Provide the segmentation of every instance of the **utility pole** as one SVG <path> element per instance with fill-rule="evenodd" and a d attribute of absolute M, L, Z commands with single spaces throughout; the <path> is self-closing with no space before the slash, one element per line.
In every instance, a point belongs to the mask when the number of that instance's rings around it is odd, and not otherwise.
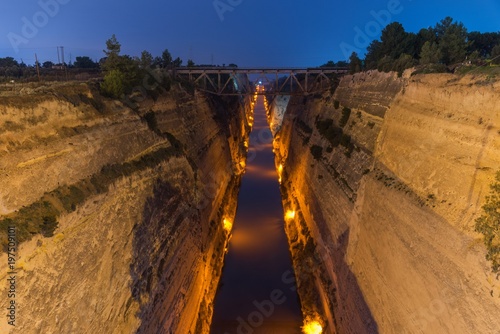
<path fill-rule="evenodd" d="M 61 51 L 61 59 L 63 67 L 65 65 L 64 54 L 64 47 L 62 46 L 60 47 Z"/>
<path fill-rule="evenodd" d="M 61 62 L 60 61 L 59 46 L 55 47 L 57 48 L 57 52 L 58 62 L 58 66 Z"/>
<path fill-rule="evenodd" d="M 62 64 L 65 74 L 66 81 L 68 80 L 68 76 L 67 69 L 64 57 L 64 46 L 59 47 L 61 48 L 61 56 Z"/>
<path fill-rule="evenodd" d="M 41 81 L 39 67 L 39 63 L 37 58 L 37 54 L 35 53 L 36 68 L 39 82 Z"/>

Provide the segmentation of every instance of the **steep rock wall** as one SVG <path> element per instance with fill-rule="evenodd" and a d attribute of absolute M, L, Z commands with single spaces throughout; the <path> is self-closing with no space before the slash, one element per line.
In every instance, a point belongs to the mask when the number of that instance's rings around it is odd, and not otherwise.
<path fill-rule="evenodd" d="M 500 83 L 485 76 L 423 75 L 397 77 L 390 73 L 369 72 L 343 77 L 333 97 L 327 94 L 321 98 L 291 99 L 282 128 L 274 143 L 278 164 L 283 164 L 282 187 L 285 208 L 296 211 L 295 219 L 287 219 L 286 227 L 297 275 L 299 292 L 305 315 L 310 318 L 321 318 L 327 333 L 496 333 L 500 327 L 500 293 L 498 278 L 491 274 L 480 235 L 473 232 L 474 220 L 479 214 L 500 159 L 498 132 L 500 125 L 498 98 L 500 94 Z"/>
<path fill-rule="evenodd" d="M 1 332 L 21 333 L 207 333 L 212 313 L 212 302 L 219 278 L 228 235 L 221 222 L 234 216 L 240 177 L 239 162 L 245 159 L 246 152 L 243 143 L 249 132 L 246 120 L 250 112 L 249 101 L 238 99 L 218 100 L 198 95 L 192 96 L 177 87 L 154 100 L 145 100 L 136 111 L 123 106 L 120 102 L 102 98 L 92 87 L 85 84 L 67 84 L 37 89 L 28 96 L 3 96 L 1 124 L 8 129 L 0 134 L 2 198 L 2 231 L 9 225 L 16 225 L 17 237 L 21 242 L 17 253 L 16 330 L 1 321 Z M 7 297 L 7 266 L 1 266 L 0 294 Z M 9 300 L 2 297 L 0 306 L 5 310 Z M 3 252 L 1 262 L 7 264 L 7 256 Z M 2 246 L 6 242 L 2 233 Z"/>

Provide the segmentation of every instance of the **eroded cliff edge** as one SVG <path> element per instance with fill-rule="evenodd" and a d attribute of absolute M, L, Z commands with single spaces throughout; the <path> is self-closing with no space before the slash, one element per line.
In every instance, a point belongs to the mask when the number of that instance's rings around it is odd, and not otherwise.
<path fill-rule="evenodd" d="M 311 318 L 321 318 L 327 333 L 496 333 L 500 327 L 500 283 L 490 270 L 481 236 L 473 231 L 474 221 L 479 214 L 500 163 L 500 82 L 484 75 L 455 76 L 443 74 L 402 76 L 371 71 L 343 77 L 335 93 L 306 98 L 291 98 L 282 127 L 275 140 L 276 163 L 282 165 L 282 188 L 285 209 L 296 211 L 295 217 L 285 221 L 298 282 L 298 289 L 305 315 Z"/>
<path fill-rule="evenodd" d="M 0 134 L 1 178 L 0 210 L 2 225 L 16 225 L 16 237 L 21 241 L 16 264 L 17 279 L 16 302 L 16 333 L 189 333 L 207 333 L 228 235 L 223 226 L 224 219 L 233 220 L 241 171 L 240 162 L 247 156 L 244 144 L 249 132 L 247 118 L 250 114 L 250 102 L 240 98 L 221 99 L 189 94 L 179 86 L 153 99 L 145 99 L 135 111 L 120 102 L 101 97 L 91 84 L 64 84 L 41 87 L 18 96 L 1 96 L 0 118 L 3 128 Z M 0 295 L 7 296 L 6 265 L 1 265 Z M 4 333 L 13 329 L 2 320 L 0 328 Z M 2 297 L 0 306 L 5 311 L 9 300 Z M 1 264 L 7 264 L 6 253 L 1 256 Z M 1 243 L 5 246 L 5 233 Z"/>

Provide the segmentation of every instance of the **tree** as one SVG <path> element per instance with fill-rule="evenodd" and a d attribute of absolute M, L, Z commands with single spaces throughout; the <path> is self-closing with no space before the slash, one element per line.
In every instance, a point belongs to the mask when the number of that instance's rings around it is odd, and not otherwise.
<path fill-rule="evenodd" d="M 453 19 L 451 17 L 447 17 L 437 24 L 435 29 L 436 31 L 440 50 L 442 54 L 442 61 L 446 64 L 453 64 L 461 62 L 466 58 L 467 44 L 467 31 L 463 23 L 459 22 L 453 23 Z"/>
<path fill-rule="evenodd" d="M 172 57 L 168 49 L 165 49 L 162 54 L 162 66 L 166 68 L 167 67 L 171 66 L 173 59 L 172 61 Z"/>
<path fill-rule="evenodd" d="M 387 72 L 392 71 L 393 67 L 394 60 L 389 56 L 384 56 L 384 57 L 380 59 L 377 63 L 377 70 L 383 72 Z"/>
<path fill-rule="evenodd" d="M 126 93 L 130 90 L 135 86 L 139 84 L 141 79 L 141 71 L 139 67 L 139 61 L 134 59 L 128 55 L 124 55 L 119 57 L 119 61 L 116 68 L 124 74 L 124 79 L 125 91 Z"/>
<path fill-rule="evenodd" d="M 107 57 L 114 55 L 118 56 L 120 53 L 121 49 L 121 45 L 118 41 L 114 33 L 111 38 L 106 41 L 106 44 L 107 50 L 103 50 Z"/>
<path fill-rule="evenodd" d="M 106 71 L 111 71 L 115 69 L 116 69 L 120 60 L 120 56 L 119 56 L 121 48 L 121 45 L 116 38 L 117 37 L 113 34 L 111 38 L 106 41 L 106 45 L 107 49 L 102 51 L 106 54 L 106 59 L 103 65 L 103 69 Z"/>
<path fill-rule="evenodd" d="M 362 63 L 356 52 L 353 52 L 350 57 L 349 59 L 350 61 L 349 65 L 350 73 L 351 74 L 357 73 L 361 71 Z"/>
<path fill-rule="evenodd" d="M 500 33 L 483 33 L 476 31 L 469 33 L 467 38 L 468 42 L 468 52 L 471 53 L 477 50 L 482 58 L 486 58 L 490 56 L 493 48 L 500 43 Z"/>
<path fill-rule="evenodd" d="M 177 57 L 176 59 L 172 61 L 172 66 L 175 67 L 179 67 L 181 66 L 183 61 L 179 58 L 181 57 Z"/>
<path fill-rule="evenodd" d="M 381 42 L 377 40 L 373 40 L 367 48 L 367 52 L 365 56 L 365 65 L 367 69 L 376 69 L 378 64 L 378 61 L 383 57 L 382 50 L 382 44 Z"/>
<path fill-rule="evenodd" d="M 188 67 L 192 67 L 196 65 L 195 64 L 193 60 L 189 59 L 188 58 L 187 65 Z"/>
<path fill-rule="evenodd" d="M 163 61 L 161 57 L 157 56 L 155 57 L 154 58 L 152 63 L 152 67 L 157 68 L 162 67 Z"/>
<path fill-rule="evenodd" d="M 120 71 L 115 69 L 106 74 L 104 78 L 104 81 L 101 85 L 101 89 L 104 94 L 114 98 L 121 98 L 125 92 L 125 78 L 124 74 Z"/>
<path fill-rule="evenodd" d="M 399 58 L 401 54 L 405 53 L 410 54 L 414 53 L 413 47 L 415 40 L 415 34 L 410 34 L 406 33 L 403 26 L 398 22 L 393 22 L 388 25 L 382 30 L 381 41 L 381 54 L 384 56 L 388 56 L 394 59 Z"/>
<path fill-rule="evenodd" d="M 500 43 L 493 48 L 491 53 L 492 63 L 495 64 L 500 65 Z"/>
<path fill-rule="evenodd" d="M 321 67 L 333 67 L 337 66 L 334 64 L 336 63 L 331 60 L 328 61 L 328 62 L 320 66 Z"/>
<path fill-rule="evenodd" d="M 398 72 L 398 75 L 401 76 L 405 70 L 411 68 L 416 65 L 416 60 L 411 55 L 407 54 L 403 54 L 394 62 L 393 66 L 393 70 Z"/>
<path fill-rule="evenodd" d="M 434 29 L 438 42 L 443 38 L 448 28 L 452 25 L 454 19 L 448 16 L 437 23 Z"/>
<path fill-rule="evenodd" d="M 75 61 L 73 65 L 75 68 L 79 68 L 86 69 L 96 68 L 99 66 L 98 63 L 94 62 L 90 57 L 86 56 L 77 56 Z"/>
<path fill-rule="evenodd" d="M 424 28 L 420 30 L 416 36 L 415 44 L 415 48 L 417 53 L 416 57 L 421 52 L 423 45 L 427 42 L 433 43 L 437 44 L 437 39 L 435 30 L 431 27 L 427 28 Z"/>
<path fill-rule="evenodd" d="M 126 54 L 122 56 L 119 54 L 121 46 L 114 35 L 106 43 L 108 49 L 104 51 L 107 56 L 103 64 L 103 68 L 107 72 L 101 87 L 104 93 L 113 97 L 121 97 L 122 95 L 131 91 L 133 87 L 139 84 L 141 77 L 141 72 L 139 66 L 140 59 L 134 59 Z"/>
<path fill-rule="evenodd" d="M 468 60 L 473 64 L 479 64 L 479 61 L 481 58 L 480 52 L 478 50 L 474 50 L 468 57 Z"/>
<path fill-rule="evenodd" d="M 16 60 L 12 57 L 6 57 L 4 58 L 0 58 L 0 67 L 5 67 L 20 66 Z"/>
<path fill-rule="evenodd" d="M 153 57 L 151 53 L 145 50 L 141 52 L 140 63 L 141 68 L 145 69 L 151 67 L 153 63 Z"/>
<path fill-rule="evenodd" d="M 441 52 L 438 45 L 437 44 L 433 42 L 427 41 L 422 47 L 420 54 L 420 64 L 424 65 L 438 63 L 439 61 L 442 57 Z"/>
<path fill-rule="evenodd" d="M 43 68 L 50 69 L 54 66 L 54 63 L 51 61 L 45 61 L 42 65 Z"/>
<path fill-rule="evenodd" d="M 345 61 L 338 61 L 336 64 L 337 67 L 349 67 L 349 63 Z"/>

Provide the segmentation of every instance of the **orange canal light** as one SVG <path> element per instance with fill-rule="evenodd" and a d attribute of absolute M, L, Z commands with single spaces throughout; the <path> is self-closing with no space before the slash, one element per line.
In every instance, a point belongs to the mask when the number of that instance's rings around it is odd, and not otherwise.
<path fill-rule="evenodd" d="M 278 167 L 278 180 L 281 185 L 282 182 L 282 176 L 283 170 L 283 166 L 281 163 Z M 273 151 L 274 153 L 274 148 Z"/>
<path fill-rule="evenodd" d="M 302 328 L 304 334 L 321 334 L 323 331 L 322 325 L 317 321 L 307 321 Z"/>
<path fill-rule="evenodd" d="M 224 231 L 225 229 L 228 233 L 231 232 L 233 224 L 231 221 L 226 218 L 225 217 L 223 221 L 223 225 Z"/>

